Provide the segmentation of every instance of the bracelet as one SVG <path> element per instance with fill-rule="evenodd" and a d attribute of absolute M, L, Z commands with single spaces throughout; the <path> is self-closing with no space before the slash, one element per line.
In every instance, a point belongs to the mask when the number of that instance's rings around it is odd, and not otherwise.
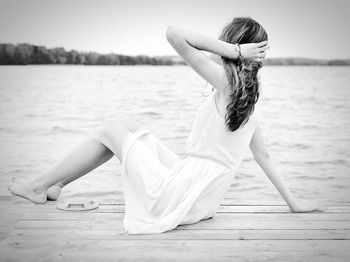
<path fill-rule="evenodd" d="M 237 59 L 242 60 L 243 60 L 243 58 L 241 54 L 241 46 L 238 44 L 236 44 L 235 47 L 235 51 L 238 52 L 238 56 Z"/>
<path fill-rule="evenodd" d="M 239 51 L 239 55 L 238 57 L 242 62 L 243 58 L 243 57 L 241 53 L 241 47 L 238 43 Z"/>

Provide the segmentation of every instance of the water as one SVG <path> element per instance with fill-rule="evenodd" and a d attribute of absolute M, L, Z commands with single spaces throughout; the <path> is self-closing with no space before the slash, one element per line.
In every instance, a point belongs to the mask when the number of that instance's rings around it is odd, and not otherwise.
<path fill-rule="evenodd" d="M 181 155 L 197 109 L 200 104 L 206 98 L 201 94 L 210 92 L 210 86 L 188 67 L 180 66 L 169 67 L 135 66 L 114 67 L 94 66 L 2 66 L 0 72 L 0 195 L 8 195 L 6 187 L 12 177 L 24 178 L 35 175 L 47 168 L 87 136 L 89 131 L 105 119 L 112 118 L 119 114 L 127 114 L 149 129 L 170 148 Z M 350 108 L 349 99 L 350 67 L 264 67 L 261 72 L 262 90 L 261 103 L 262 115 L 261 124 L 268 149 L 272 158 L 293 192 L 298 198 L 314 198 L 328 201 L 349 200 L 350 180 L 349 176 L 350 142 Z M 120 182 L 120 162 L 115 158 L 81 179 L 64 188 L 63 196 L 81 196 L 107 199 L 116 197 L 122 193 Z M 230 189 L 229 195 L 238 200 L 280 200 L 279 195 L 254 160 L 249 151 L 237 172 L 236 178 Z"/>

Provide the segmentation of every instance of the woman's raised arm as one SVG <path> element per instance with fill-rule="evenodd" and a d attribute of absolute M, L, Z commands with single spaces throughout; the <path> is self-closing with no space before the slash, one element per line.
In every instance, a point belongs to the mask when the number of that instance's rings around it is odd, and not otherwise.
<path fill-rule="evenodd" d="M 258 125 L 252 137 L 250 144 L 250 148 L 253 154 L 255 159 L 264 172 L 279 192 L 293 212 L 303 212 L 320 211 L 324 211 L 325 209 L 323 206 L 316 202 L 312 201 L 306 201 L 296 200 L 291 193 L 285 182 L 283 178 L 272 161 L 266 149 L 263 138 L 262 132 L 259 125 Z"/>
<path fill-rule="evenodd" d="M 239 56 L 239 50 L 240 50 L 242 57 L 246 59 L 262 59 L 265 55 L 265 50 L 268 49 L 267 42 L 244 44 L 240 46 L 240 49 L 235 45 L 201 34 L 174 26 L 169 26 L 166 33 L 166 36 L 169 42 L 180 56 L 203 78 L 216 88 L 221 89 L 225 88 L 228 84 L 228 82 L 223 67 L 218 64 L 204 54 L 201 50 L 209 52 L 232 59 L 237 59 Z"/>

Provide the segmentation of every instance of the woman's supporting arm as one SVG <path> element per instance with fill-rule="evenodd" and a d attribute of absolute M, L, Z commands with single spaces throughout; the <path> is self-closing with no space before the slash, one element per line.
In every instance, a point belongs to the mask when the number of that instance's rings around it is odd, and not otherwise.
<path fill-rule="evenodd" d="M 259 125 L 255 131 L 252 137 L 250 144 L 250 148 L 253 154 L 255 159 L 264 172 L 279 192 L 293 212 L 301 212 L 322 211 L 326 209 L 318 203 L 307 201 L 303 201 L 295 199 L 291 193 L 284 180 L 282 176 L 272 161 L 265 147 L 262 132 Z"/>
<path fill-rule="evenodd" d="M 169 26 L 166 33 L 166 36 L 169 42 L 180 56 L 203 78 L 216 88 L 220 89 L 224 89 L 228 84 L 224 69 L 223 67 L 215 62 L 202 52 L 200 51 L 206 51 L 232 59 L 237 59 L 239 53 L 236 45 L 223 41 L 198 33 L 173 26 Z M 243 58 L 262 59 L 265 55 L 265 50 L 268 50 L 267 42 L 263 42 L 259 43 L 254 43 L 241 45 L 241 54 Z"/>

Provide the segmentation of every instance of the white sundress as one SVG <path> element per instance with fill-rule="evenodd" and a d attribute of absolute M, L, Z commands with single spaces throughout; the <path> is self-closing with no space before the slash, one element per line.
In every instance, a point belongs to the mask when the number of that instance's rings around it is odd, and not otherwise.
<path fill-rule="evenodd" d="M 127 234 L 144 234 L 161 233 L 173 229 L 179 225 L 190 224 L 213 217 L 220 206 L 226 192 L 230 186 L 235 173 L 248 147 L 253 133 L 258 123 L 258 107 L 256 106 L 254 111 L 245 125 L 234 132 L 228 131 L 224 120 L 217 111 L 214 92 L 200 105 L 185 147 L 185 158 L 181 159 L 178 155 L 166 146 L 149 131 L 145 128 L 138 129 L 135 133 L 130 132 L 123 141 L 121 174 L 125 206 L 125 213 L 123 224 Z M 113 151 L 115 147 L 108 137 L 104 137 L 106 133 L 96 130 L 90 134 Z"/>

